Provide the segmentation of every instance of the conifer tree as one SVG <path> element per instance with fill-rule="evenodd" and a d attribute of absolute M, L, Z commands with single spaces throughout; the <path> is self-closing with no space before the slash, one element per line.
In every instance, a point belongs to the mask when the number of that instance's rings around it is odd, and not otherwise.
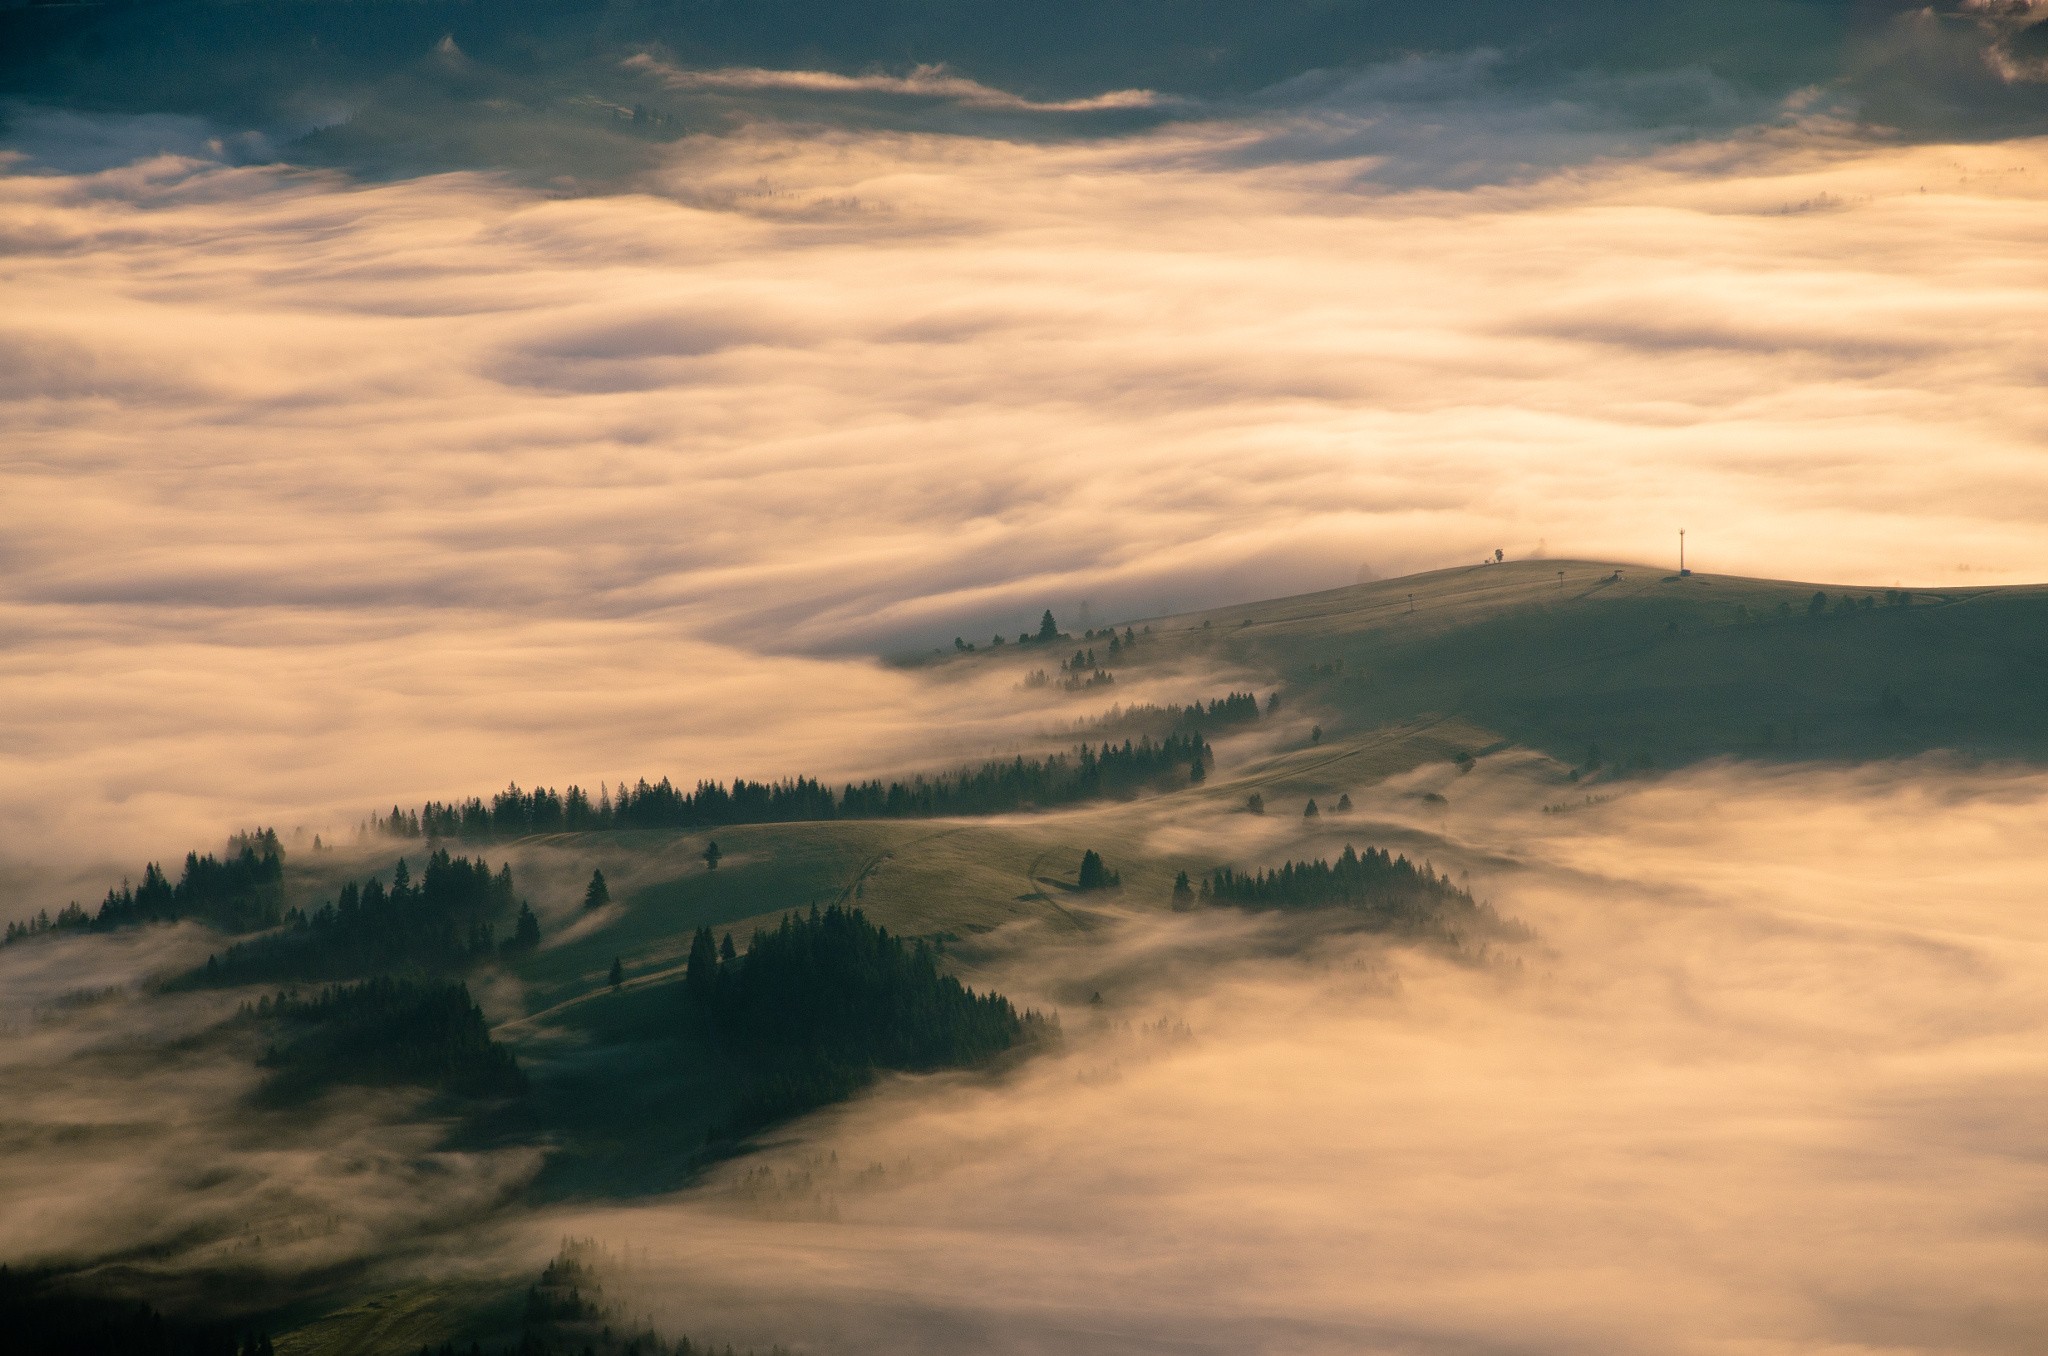
<path fill-rule="evenodd" d="M 710 870 L 716 870 L 720 859 L 724 855 L 714 839 L 708 845 L 702 856 Z"/>
<path fill-rule="evenodd" d="M 1315 800 L 1310 798 L 1304 810 L 1304 819 L 1310 819 L 1318 817 L 1320 813 L 1319 808 Z"/>
<path fill-rule="evenodd" d="M 1037 636 L 1037 640 L 1046 641 L 1057 640 L 1059 633 L 1052 611 L 1048 609 L 1043 612 Z"/>
<path fill-rule="evenodd" d="M 624 976 L 621 959 L 615 957 L 610 969 L 608 977 L 609 987 L 616 991 L 622 987 Z"/>
<path fill-rule="evenodd" d="M 610 900 L 609 890 L 601 869 L 596 869 L 587 885 L 583 901 L 584 910 L 593 910 L 608 904 Z"/>
<path fill-rule="evenodd" d="M 1084 852 L 1077 880 L 1077 888 L 1082 891 L 1091 891 L 1111 888 L 1121 883 L 1118 874 L 1109 870 L 1100 854 L 1091 849 Z"/>
<path fill-rule="evenodd" d="M 508 945 L 513 950 L 522 952 L 536 949 L 540 940 L 540 931 L 538 921 L 529 904 L 522 903 L 516 922 L 514 934 Z"/>
<path fill-rule="evenodd" d="M 685 977 L 685 992 L 695 1001 L 707 1001 L 711 995 L 717 978 L 718 962 L 717 947 L 709 927 L 700 927 L 694 935 L 686 964 Z"/>

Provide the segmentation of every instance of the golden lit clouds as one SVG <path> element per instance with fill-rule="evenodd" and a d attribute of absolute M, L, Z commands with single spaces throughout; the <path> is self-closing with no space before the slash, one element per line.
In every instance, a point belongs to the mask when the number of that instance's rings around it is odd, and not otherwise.
<path fill-rule="evenodd" d="M 119 827 L 143 797 L 187 806 L 164 849 L 253 814 L 287 818 L 521 780 L 775 772 L 864 761 L 917 706 L 915 683 L 850 662 L 769 659 L 1017 631 L 1047 605 L 1110 618 L 1351 581 L 1362 559 L 1381 572 L 1467 560 L 1492 547 L 1657 559 L 1683 524 L 1711 569 L 1874 582 L 2011 581 L 2040 576 L 2046 238 L 2040 146 L 1872 148 L 1822 129 L 1593 163 L 1503 187 L 1388 191 L 1358 162 L 1260 163 L 1273 128 L 1219 123 L 1083 144 L 769 129 L 684 143 L 643 194 L 551 200 L 468 175 L 381 184 L 161 158 L 93 175 L 0 178 L 7 653 L 0 660 L 6 781 L 37 825 Z"/>

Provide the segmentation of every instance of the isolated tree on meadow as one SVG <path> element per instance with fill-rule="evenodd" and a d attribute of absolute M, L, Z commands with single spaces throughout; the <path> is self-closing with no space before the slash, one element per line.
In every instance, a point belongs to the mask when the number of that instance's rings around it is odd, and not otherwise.
<path fill-rule="evenodd" d="M 624 975 L 621 959 L 615 957 L 609 972 L 608 979 L 609 986 L 614 990 L 620 989 L 623 983 Z"/>
<path fill-rule="evenodd" d="M 1252 814 L 1263 815 L 1265 811 L 1265 804 L 1261 794 L 1253 791 L 1248 798 L 1246 809 Z"/>
<path fill-rule="evenodd" d="M 1091 849 L 1084 852 L 1077 880 L 1077 888 L 1082 891 L 1091 891 L 1111 888 L 1121 883 L 1118 874 L 1109 870 L 1100 854 Z"/>
<path fill-rule="evenodd" d="M 1336 812 L 1349 812 L 1352 808 L 1352 803 L 1348 793 L 1342 793 L 1335 808 Z"/>
<path fill-rule="evenodd" d="M 716 842 L 712 840 L 704 851 L 702 856 L 710 870 L 716 870 L 720 859 L 723 855 Z"/>
<path fill-rule="evenodd" d="M 596 869 L 586 887 L 582 906 L 588 911 L 603 907 L 610 902 L 609 890 L 601 869 Z"/>
<path fill-rule="evenodd" d="M 1053 614 L 1048 608 L 1042 615 L 1037 637 L 1041 641 L 1047 641 L 1056 640 L 1059 635 L 1058 628 Z"/>
<path fill-rule="evenodd" d="M 1319 724 L 1312 727 L 1310 739 L 1312 744 L 1319 744 L 1323 736 L 1323 729 Z"/>
<path fill-rule="evenodd" d="M 1311 819 L 1320 816 L 1320 811 L 1316 801 L 1311 797 L 1307 803 L 1304 812 L 1304 819 Z"/>

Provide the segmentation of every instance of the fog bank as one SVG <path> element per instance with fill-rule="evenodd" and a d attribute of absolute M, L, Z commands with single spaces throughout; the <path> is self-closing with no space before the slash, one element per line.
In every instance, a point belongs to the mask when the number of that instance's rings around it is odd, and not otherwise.
<path fill-rule="evenodd" d="M 1474 884 L 1543 931 L 1519 975 L 1333 943 L 1297 960 L 1227 963 L 1192 985 L 1109 995 L 1109 1015 L 1134 1031 L 1088 1036 L 1089 1013 L 1066 1012 L 1075 1047 L 995 1087 L 970 1080 L 907 1081 L 801 1129 L 764 1181 L 747 1161 L 704 1189 L 648 1208 L 551 1214 L 533 1232 L 535 1250 L 566 1233 L 594 1237 L 634 1259 L 612 1287 L 674 1329 L 845 1352 L 2028 1352 L 2048 1319 L 2036 1282 L 2048 1258 L 2048 1165 L 2036 1112 L 2048 1087 L 2048 926 L 2036 906 L 2048 781 L 2035 774 L 1956 775 L 1928 762 L 1867 773 L 1708 769 L 1567 815 L 1501 814 L 1481 847 L 1525 862 Z"/>
<path fill-rule="evenodd" d="M 369 184 L 187 148 L 80 174 L 17 166 L 0 180 L 0 433 L 0 618 L 0 808 L 18 828 L 8 851 L 171 853 L 249 821 L 330 826 L 392 801 L 482 793 L 505 783 L 860 771 L 915 750 L 929 727 L 927 687 L 850 655 L 1021 631 L 1046 607 L 1103 621 L 1469 560 L 1490 549 L 1662 560 L 1683 525 L 1702 569 L 1906 585 L 2040 578 L 2043 257 L 2042 144 L 1897 147 L 1793 108 L 1761 131 L 1659 149 L 1565 114 L 1466 99 L 1456 66 L 1316 85 L 1257 115 L 1064 144 L 773 124 L 678 142 L 635 194 L 556 199 L 477 174 Z M 1451 171 L 1484 154 L 1519 159 L 1520 173 Z M 1382 180 L 1390 160 L 1445 172 Z"/>

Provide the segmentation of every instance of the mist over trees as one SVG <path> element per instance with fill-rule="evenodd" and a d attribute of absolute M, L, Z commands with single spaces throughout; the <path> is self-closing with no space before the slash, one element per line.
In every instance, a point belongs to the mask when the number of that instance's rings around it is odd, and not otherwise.
<path fill-rule="evenodd" d="M 483 1015 L 462 983 L 427 984 L 379 977 L 356 985 L 330 987 L 307 999 L 284 993 L 243 1006 L 238 1020 L 267 1029 L 272 1041 L 259 1063 L 271 1073 L 262 1091 L 268 1100 L 296 1102 L 336 1085 L 412 1085 L 472 1098 L 516 1096 L 526 1090 L 526 1079 L 511 1052 L 493 1040 Z"/>
<path fill-rule="evenodd" d="M 431 853 L 417 884 L 401 858 L 388 888 L 375 878 L 342 886 L 335 900 L 309 912 L 294 907 L 284 914 L 279 929 L 235 943 L 209 960 L 193 980 L 211 986 L 354 978 L 389 970 L 453 974 L 494 953 L 497 923 L 513 915 L 515 896 L 509 864 L 494 874 L 483 859 L 456 858 L 441 848 Z M 538 919 L 522 905 L 509 948 L 528 951 L 539 943 Z"/>
<path fill-rule="evenodd" d="M 96 913 L 89 913 L 74 903 L 52 918 L 45 912 L 26 922 L 8 924 L 0 945 L 58 931 L 102 932 L 149 922 L 174 922 L 188 917 L 234 933 L 274 926 L 281 920 L 283 853 L 274 831 L 266 829 L 236 837 L 225 858 L 189 853 L 175 885 L 156 863 L 145 866 L 141 883 L 109 891 Z"/>
<path fill-rule="evenodd" d="M 1184 705 L 1146 703 L 1114 708 L 1105 715 L 1088 722 L 1085 728 L 1157 735 L 1196 732 L 1208 734 L 1258 722 L 1262 711 L 1256 695 L 1250 692 L 1233 692 L 1224 697 L 1203 702 L 1198 700 Z"/>

